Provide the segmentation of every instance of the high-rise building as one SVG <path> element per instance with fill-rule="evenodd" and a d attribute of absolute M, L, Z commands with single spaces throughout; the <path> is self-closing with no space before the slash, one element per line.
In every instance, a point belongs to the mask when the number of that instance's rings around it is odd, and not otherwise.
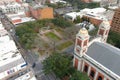
<path fill-rule="evenodd" d="M 73 64 L 76 69 L 85 73 L 87 73 L 87 74 L 90 78 L 90 80 L 120 80 L 120 63 L 119 65 L 120 59 L 120 49 L 117 48 L 111 45 L 106 43 L 107 37 L 110 29 L 110 25 L 108 21 L 104 21 L 100 24 L 99 28 L 98 33 L 96 37 L 92 39 L 91 38 L 88 33 L 88 32 L 85 28 L 81 28 L 77 35 L 76 34 L 76 39 L 74 51 L 74 55 Z"/>
<path fill-rule="evenodd" d="M 116 9 L 116 10 L 112 20 L 111 26 L 111 30 L 112 30 L 116 32 L 120 33 L 120 8 Z"/>

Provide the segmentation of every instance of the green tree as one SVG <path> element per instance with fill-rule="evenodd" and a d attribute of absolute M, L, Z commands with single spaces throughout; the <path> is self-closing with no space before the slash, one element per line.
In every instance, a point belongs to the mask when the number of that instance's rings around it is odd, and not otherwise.
<path fill-rule="evenodd" d="M 68 21 L 61 17 L 57 17 L 59 18 L 56 18 L 52 20 L 53 24 L 56 24 L 54 25 L 58 26 L 62 28 L 70 27 L 74 24 L 72 23 L 69 21 Z"/>
<path fill-rule="evenodd" d="M 80 15 L 79 17 L 78 15 L 74 21 L 74 23 L 80 23 L 81 21 Z"/>
<path fill-rule="evenodd" d="M 69 80 L 90 80 L 86 73 L 83 73 L 79 71 L 75 70 L 73 74 L 72 75 Z"/>
<path fill-rule="evenodd" d="M 54 72 L 58 78 L 59 77 L 60 79 L 67 80 L 89 80 L 88 76 L 85 74 L 78 71 L 74 68 L 73 69 L 72 63 L 72 59 L 68 56 L 65 55 L 65 52 L 64 54 L 60 53 L 55 53 L 57 52 L 54 53 L 48 57 L 48 58 L 43 61 L 43 67 L 44 73 L 48 74 L 52 72 Z"/>
<path fill-rule="evenodd" d="M 120 48 L 120 34 L 113 31 L 110 31 L 109 33 L 107 42 L 119 48 Z"/>
<path fill-rule="evenodd" d="M 53 54 L 48 57 L 48 58 L 43 61 L 43 65 L 44 67 L 43 68 L 45 73 L 47 74 L 53 72 L 55 73 L 57 77 L 62 78 L 67 75 L 68 75 L 69 72 L 68 72 L 71 66 L 70 67 L 71 62 L 69 57 L 66 56 L 59 53 L 53 53 Z"/>
<path fill-rule="evenodd" d="M 91 8 L 93 8 L 100 7 L 100 3 L 90 2 L 92 3 L 86 3 L 81 0 L 64 0 L 67 1 L 71 4 L 73 5 L 71 6 L 77 6 L 78 9 Z"/>
<path fill-rule="evenodd" d="M 23 47 L 27 49 L 31 49 L 34 44 L 34 41 L 37 36 L 37 33 L 39 33 L 39 29 L 43 27 L 47 27 L 48 24 L 52 22 L 51 21 L 50 19 L 44 19 L 42 20 L 32 21 L 24 23 L 19 26 L 16 27 L 16 34 L 19 38 L 19 42 L 21 43 Z"/>

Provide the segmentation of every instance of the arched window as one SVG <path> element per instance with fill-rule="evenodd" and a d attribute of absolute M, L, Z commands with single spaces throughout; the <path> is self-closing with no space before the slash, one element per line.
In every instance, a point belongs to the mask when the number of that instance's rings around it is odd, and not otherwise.
<path fill-rule="evenodd" d="M 75 58 L 75 66 L 74 66 L 77 70 L 78 66 L 78 60 L 79 59 Z"/>
<path fill-rule="evenodd" d="M 81 48 L 82 41 L 78 39 L 77 40 L 77 46 L 78 44 Z"/>
<path fill-rule="evenodd" d="M 103 80 L 101 76 L 100 77 L 99 75 L 98 80 Z"/>
<path fill-rule="evenodd" d="M 91 69 L 90 75 L 93 79 L 95 75 L 95 72 L 92 70 Z"/>
<path fill-rule="evenodd" d="M 85 64 L 84 71 L 85 72 L 87 73 L 88 71 L 88 66 L 86 65 Z"/>
<path fill-rule="evenodd" d="M 89 41 L 85 40 L 84 42 L 84 46 L 87 46 L 87 42 Z"/>

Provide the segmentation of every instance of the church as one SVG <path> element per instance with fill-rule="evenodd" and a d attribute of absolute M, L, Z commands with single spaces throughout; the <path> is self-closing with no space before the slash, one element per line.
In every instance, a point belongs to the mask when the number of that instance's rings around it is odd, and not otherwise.
<path fill-rule="evenodd" d="M 110 28 L 110 25 L 108 21 L 106 20 L 102 22 L 99 26 L 98 33 L 97 31 L 97 36 L 95 36 L 95 37 L 91 39 L 90 35 L 88 33 L 87 29 L 83 28 L 81 28 L 79 32 L 76 34 L 76 38 L 74 52 L 73 66 L 78 70 L 85 73 L 89 76 L 91 80 L 120 80 L 120 49 L 117 48 L 107 43 L 106 42 Z"/>

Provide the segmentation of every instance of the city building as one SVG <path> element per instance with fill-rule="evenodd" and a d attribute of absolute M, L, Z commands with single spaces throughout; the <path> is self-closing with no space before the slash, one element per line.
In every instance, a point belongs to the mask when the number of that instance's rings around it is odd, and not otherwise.
<path fill-rule="evenodd" d="M 112 20 L 111 29 L 112 30 L 116 32 L 120 33 L 120 8 L 116 9 L 116 10 Z"/>
<path fill-rule="evenodd" d="M 64 14 L 72 12 L 78 10 L 72 7 L 65 7 L 63 8 L 59 8 L 54 10 L 56 16 L 57 15 L 64 15 Z"/>
<path fill-rule="evenodd" d="M 27 0 L 0 0 L 0 4 L 13 2 L 25 2 Z"/>
<path fill-rule="evenodd" d="M 46 0 L 51 3 L 56 3 L 62 0 Z"/>
<path fill-rule="evenodd" d="M 5 3 L 1 5 L 0 4 L 0 9 L 1 9 L 4 14 L 5 12 L 5 14 L 7 17 L 14 25 L 22 23 L 32 21 L 36 19 L 33 19 L 30 15 L 30 13 L 27 13 L 29 10 L 28 5 L 29 7 L 28 3 L 22 3 L 14 2 L 10 2 L 6 4 L 7 3 Z M 27 15 L 29 14 L 29 16 Z"/>
<path fill-rule="evenodd" d="M 24 11 L 24 7 L 20 4 L 16 2 L 11 2 L 7 3 L 3 2 L 5 3 L 0 5 L 0 10 L 4 13 L 15 13 L 19 12 Z"/>
<path fill-rule="evenodd" d="M 6 15 L 11 22 L 15 25 L 26 22 L 32 21 L 36 20 L 35 19 L 25 14 L 27 13 L 23 12 L 18 12 L 20 13 L 12 14 L 6 14 Z"/>
<path fill-rule="evenodd" d="M 98 32 L 96 37 L 92 38 L 90 36 L 88 33 L 88 32 L 84 27 L 80 29 L 80 30 L 76 36 L 76 40 L 75 44 L 74 53 L 73 65 L 76 69 L 81 71 L 85 73 L 89 76 L 91 80 L 120 80 L 120 63 L 119 65 L 120 57 L 120 49 L 117 48 L 107 43 L 106 42 L 110 28 L 110 25 L 108 21 L 104 21 L 100 24 Z"/>
<path fill-rule="evenodd" d="M 101 0 L 100 2 L 100 6 L 103 7 L 109 6 L 108 7 L 108 8 L 113 9 L 118 8 L 119 5 L 120 7 L 120 3 L 119 0 Z"/>
<path fill-rule="evenodd" d="M 0 4 L 8 3 L 11 2 L 15 2 L 17 0 L 0 0 Z"/>
<path fill-rule="evenodd" d="M 97 2 L 101 2 L 101 0 L 81 0 L 86 3 Z"/>
<path fill-rule="evenodd" d="M 0 80 L 36 80 L 35 76 L 34 75 L 29 66 L 23 58 L 20 51 L 18 49 L 13 39 L 10 34 L 6 31 L 1 22 L 0 23 L 0 69 L 1 67 L 0 72 Z"/>
<path fill-rule="evenodd" d="M 20 3 L 25 2 L 27 1 L 25 0 L 16 0 L 16 2 Z"/>
<path fill-rule="evenodd" d="M 29 6 L 30 11 L 27 12 L 30 12 L 31 16 L 35 18 L 36 19 L 53 19 L 54 18 L 53 13 L 53 8 L 41 5 L 38 4 L 31 6 Z M 28 15 L 29 17 L 29 14 Z"/>
<path fill-rule="evenodd" d="M 8 2 L 4 2 L 0 4 L 0 9 L 3 13 L 8 14 L 12 14 L 22 12 L 29 10 L 28 9 L 29 4 L 27 3 L 25 3 L 21 2 L 21 3 L 14 1 L 10 1 Z"/>
<path fill-rule="evenodd" d="M 69 12 L 71 13 L 67 13 L 63 16 L 64 18 L 73 22 L 77 17 L 77 16 L 81 17 L 83 16 L 79 13 L 81 12 Z"/>
<path fill-rule="evenodd" d="M 67 13 L 64 15 L 64 19 L 65 18 L 69 20 L 74 21 L 74 18 L 75 20 L 77 16 L 80 16 L 80 18 L 84 18 L 89 20 L 90 22 L 96 26 L 99 26 L 102 21 L 106 19 L 110 22 L 111 25 L 112 18 L 114 14 L 114 11 L 110 10 L 106 10 L 105 8 L 94 8 L 92 9 L 86 8 L 81 10 L 79 11 L 81 12 L 73 12 Z"/>
<path fill-rule="evenodd" d="M 107 19 L 110 23 L 111 25 L 112 18 L 114 14 L 114 11 L 110 10 L 106 10 L 105 8 L 96 8 L 90 9 L 86 8 L 82 10 L 81 9 L 81 13 L 82 13 L 84 18 L 86 18 L 93 24 L 97 26 L 99 26 L 103 20 Z"/>

